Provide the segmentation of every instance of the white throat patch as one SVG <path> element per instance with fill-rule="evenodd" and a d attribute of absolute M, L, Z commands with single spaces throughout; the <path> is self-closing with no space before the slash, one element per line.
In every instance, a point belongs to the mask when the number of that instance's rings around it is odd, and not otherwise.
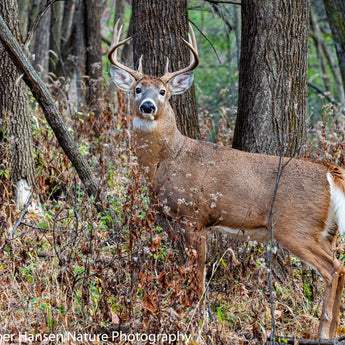
<path fill-rule="evenodd" d="M 153 121 L 148 119 L 143 119 L 138 117 L 134 117 L 133 122 L 133 127 L 135 130 L 148 131 L 153 131 L 157 126 L 157 121 Z"/>

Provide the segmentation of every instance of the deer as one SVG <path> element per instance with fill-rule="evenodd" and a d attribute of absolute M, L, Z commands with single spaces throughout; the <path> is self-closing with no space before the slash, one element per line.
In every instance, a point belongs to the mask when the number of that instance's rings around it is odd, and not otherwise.
<path fill-rule="evenodd" d="M 178 220 L 185 233 L 187 242 L 198 253 L 197 274 L 202 292 L 205 285 L 206 233 L 210 230 L 222 231 L 239 240 L 265 242 L 270 235 L 270 213 L 274 218 L 273 235 L 274 241 L 317 271 L 324 283 L 323 307 L 317 337 L 324 339 L 336 337 L 345 277 L 345 269 L 334 253 L 337 234 L 345 234 L 345 169 L 323 162 L 318 162 L 305 159 L 274 156 L 245 152 L 204 141 L 192 139 L 181 134 L 177 127 L 174 112 L 169 102 L 170 96 L 182 94 L 192 85 L 194 78 L 193 71 L 199 63 L 196 41 L 192 27 L 188 41 L 182 38 L 190 53 L 190 65 L 175 72 L 169 72 L 169 59 L 167 58 L 164 76 L 158 77 L 144 74 L 142 64 L 143 55 L 140 57 L 138 69 L 132 69 L 118 61 L 117 50 L 132 38 L 130 37 L 120 41 L 122 26 L 118 30 L 118 21 L 114 28 L 112 44 L 107 56 L 111 63 L 111 77 L 117 88 L 129 93 L 132 103 L 133 119 L 132 132 L 138 163 L 154 194 L 160 201 L 160 210 L 170 217 Z M 280 170 L 279 181 L 277 185 L 277 175 L 282 164 L 284 168 Z"/>

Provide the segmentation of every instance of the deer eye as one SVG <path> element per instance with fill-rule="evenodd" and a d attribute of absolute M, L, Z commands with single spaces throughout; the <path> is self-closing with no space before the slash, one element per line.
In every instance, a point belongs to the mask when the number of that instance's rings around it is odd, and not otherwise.
<path fill-rule="evenodd" d="M 140 87 L 137 87 L 135 90 L 136 94 L 142 93 L 140 92 L 142 91 Z"/>
<path fill-rule="evenodd" d="M 163 96 L 164 96 L 166 92 L 163 88 L 162 91 L 161 89 L 159 93 Z"/>

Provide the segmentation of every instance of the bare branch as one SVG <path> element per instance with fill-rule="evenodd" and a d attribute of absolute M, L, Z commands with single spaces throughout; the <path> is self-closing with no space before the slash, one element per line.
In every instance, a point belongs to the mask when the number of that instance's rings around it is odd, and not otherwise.
<path fill-rule="evenodd" d="M 293 344 L 306 345 L 344 345 L 345 343 L 345 336 L 341 336 L 337 338 L 333 339 L 302 339 L 287 337 L 282 337 L 276 336 L 274 340 L 266 343 L 267 345 L 280 344 L 288 344 L 295 345 Z"/>
<path fill-rule="evenodd" d="M 221 61 L 217 51 L 216 50 L 213 44 L 210 40 L 202 31 L 195 22 L 190 19 L 189 20 L 189 21 L 192 25 L 196 27 L 196 28 L 199 32 L 207 41 L 210 45 L 216 56 L 219 63 L 221 63 Z"/>
<path fill-rule="evenodd" d="M 338 102 L 332 97 L 323 91 L 321 88 L 316 85 L 309 82 L 308 83 L 308 87 L 309 87 L 315 90 L 323 96 L 331 103 L 336 106 L 339 106 Z"/>
<path fill-rule="evenodd" d="M 32 26 L 29 31 L 25 40 L 24 45 L 24 46 L 27 51 L 29 44 L 30 44 L 38 26 L 42 18 L 47 11 L 55 2 L 60 1 L 66 1 L 64 0 L 47 0 L 47 1 L 46 5 L 42 8 L 40 10 Z"/>
<path fill-rule="evenodd" d="M 219 4 L 221 3 L 226 4 L 230 4 L 237 5 L 241 6 L 242 4 L 239 2 L 228 0 L 204 0 L 206 1 L 213 4 Z"/>

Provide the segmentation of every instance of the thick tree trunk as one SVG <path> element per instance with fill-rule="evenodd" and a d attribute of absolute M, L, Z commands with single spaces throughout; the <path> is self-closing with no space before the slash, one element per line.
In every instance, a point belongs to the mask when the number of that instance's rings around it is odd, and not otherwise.
<path fill-rule="evenodd" d="M 309 20 L 309 2 L 305 0 L 274 0 L 269 2 L 262 0 L 243 0 L 242 5 L 242 35 L 240 69 L 238 113 L 235 129 L 233 147 L 248 151 L 279 155 L 283 153 L 287 156 L 292 156 L 299 152 L 305 132 L 305 123 L 306 103 L 308 34 Z"/>
<path fill-rule="evenodd" d="M 136 66 L 141 55 L 143 55 L 143 65 L 145 73 L 157 76 L 164 74 L 164 67 L 166 63 L 166 57 L 169 57 L 170 63 L 170 71 L 179 69 L 188 65 L 190 55 L 188 50 L 180 37 L 182 37 L 188 40 L 188 21 L 187 0 L 166 1 L 154 0 L 138 0 L 133 2 L 132 8 L 133 24 L 133 33 L 134 61 Z M 178 127 L 182 133 L 194 138 L 199 137 L 199 129 L 194 87 L 191 87 L 189 91 L 180 96 L 173 97 L 171 101 L 176 117 Z"/>
<path fill-rule="evenodd" d="M 331 28 L 337 54 L 343 83 L 344 88 L 345 90 L 345 4 L 344 0 L 323 0 L 327 14 L 328 20 Z"/>
<path fill-rule="evenodd" d="M 17 194 L 16 200 L 18 208 L 22 207 L 26 200 L 35 181 L 35 169 L 33 153 L 33 148 L 31 124 L 31 119 L 28 107 L 28 90 L 24 82 L 20 80 L 18 70 L 5 50 L 5 48 L 0 42 L 0 126 L 3 130 L 4 136 L 0 135 L 0 139 L 3 143 L 8 145 L 10 168 L 12 181 L 17 188 L 16 190 Z M 6 18 L 7 24 L 16 38 L 20 41 L 21 37 L 18 12 L 17 0 L 2 0 L 0 3 L 0 14 Z"/>

